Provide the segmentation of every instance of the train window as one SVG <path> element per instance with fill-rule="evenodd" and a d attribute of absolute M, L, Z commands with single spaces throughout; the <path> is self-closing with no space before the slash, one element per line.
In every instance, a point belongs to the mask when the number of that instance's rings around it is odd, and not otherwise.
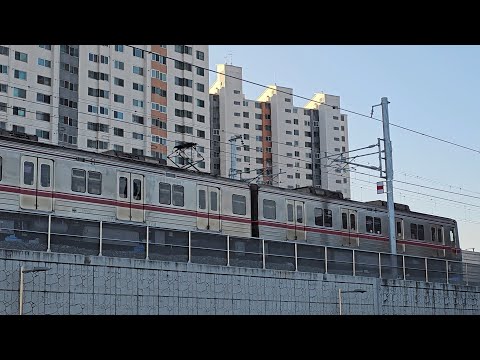
<path fill-rule="evenodd" d="M 380 234 L 381 232 L 381 220 L 380 218 L 374 217 L 374 231 L 376 234 Z"/>
<path fill-rule="evenodd" d="M 170 205 L 171 203 L 171 185 L 167 183 L 159 183 L 159 201 L 161 204 L 165 204 Z"/>
<path fill-rule="evenodd" d="M 275 220 L 276 218 L 276 202 L 272 200 L 263 199 L 263 217 L 267 219 L 271 219 Z"/>
<path fill-rule="evenodd" d="M 348 218 L 346 213 L 344 212 L 342 212 L 342 228 L 344 229 L 348 229 Z"/>
<path fill-rule="evenodd" d="M 350 214 L 350 229 L 352 230 L 356 230 L 356 218 L 355 214 L 351 213 L 353 214 Z"/>
<path fill-rule="evenodd" d="M 412 223 L 411 226 L 411 238 L 413 239 L 417 239 L 417 234 L 418 230 L 417 225 Z"/>
<path fill-rule="evenodd" d="M 437 229 L 437 234 L 438 234 L 437 238 L 439 242 L 443 244 L 443 227 L 441 227 Z"/>
<path fill-rule="evenodd" d="M 86 189 L 86 171 L 81 169 L 72 169 L 72 175 L 71 190 L 75 192 L 80 192 L 84 193 Z"/>
<path fill-rule="evenodd" d="M 218 211 L 218 201 L 217 192 L 213 191 L 210 191 L 210 210 L 213 211 Z"/>
<path fill-rule="evenodd" d="M 244 196 L 232 194 L 232 210 L 233 214 L 244 215 L 246 215 L 246 197 Z"/>
<path fill-rule="evenodd" d="M 373 217 L 369 216 L 366 216 L 366 232 L 368 233 L 372 233 L 373 231 Z"/>
<path fill-rule="evenodd" d="M 128 196 L 128 182 L 126 177 L 120 177 L 119 180 L 119 194 L 120 198 L 127 198 Z"/>
<path fill-rule="evenodd" d="M 333 222 L 332 211 L 330 210 L 325 209 L 324 212 L 324 226 L 327 227 L 331 227 L 333 226 Z"/>
<path fill-rule="evenodd" d="M 400 238 L 402 237 L 402 220 L 398 221 L 397 220 L 396 225 L 397 237 Z"/>
<path fill-rule="evenodd" d="M 44 187 L 50 187 L 50 165 L 45 164 L 41 164 L 40 171 L 41 186 Z"/>
<path fill-rule="evenodd" d="M 102 191 L 102 174 L 99 172 L 93 171 L 89 171 L 88 174 L 88 193 L 97 195 L 101 195 Z"/>
<path fill-rule="evenodd" d="M 172 188 L 172 202 L 174 206 L 179 206 L 183 207 L 184 205 L 184 187 L 180 185 L 173 185 Z"/>
<path fill-rule="evenodd" d="M 418 240 L 423 240 L 425 239 L 424 234 L 424 226 L 422 225 L 418 225 Z"/>
<path fill-rule="evenodd" d="M 134 179 L 133 182 L 133 199 L 136 200 L 141 200 L 142 198 L 142 183 L 140 179 Z"/>
<path fill-rule="evenodd" d="M 432 241 L 436 241 L 436 228 L 432 226 L 431 229 L 431 239 Z"/>
<path fill-rule="evenodd" d="M 323 226 L 323 209 L 317 208 L 315 208 L 314 211 L 315 221 L 315 225 L 319 226 Z"/>
<path fill-rule="evenodd" d="M 34 181 L 34 164 L 31 162 L 26 161 L 25 163 L 24 161 L 24 184 L 27 185 L 33 185 Z"/>
<path fill-rule="evenodd" d="M 292 222 L 294 221 L 294 208 L 292 204 L 287 204 L 287 221 Z"/>
<path fill-rule="evenodd" d="M 456 240 L 454 230 L 453 228 L 450 228 L 449 233 L 450 237 L 450 241 L 454 244 L 456 243 Z"/>
<path fill-rule="evenodd" d="M 198 202 L 199 209 L 203 209 L 202 210 L 206 209 L 206 191 L 204 190 L 199 190 L 198 196 L 199 198 L 199 204 Z"/>
<path fill-rule="evenodd" d="M 2 179 L 2 157 L 0 157 L 0 182 Z"/>
<path fill-rule="evenodd" d="M 297 223 L 303 223 L 303 206 L 301 205 L 297 205 Z"/>

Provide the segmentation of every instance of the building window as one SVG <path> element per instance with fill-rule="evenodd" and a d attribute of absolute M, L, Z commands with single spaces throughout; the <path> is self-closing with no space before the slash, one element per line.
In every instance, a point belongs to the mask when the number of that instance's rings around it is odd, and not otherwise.
<path fill-rule="evenodd" d="M 196 87 L 197 91 L 202 92 L 206 91 L 204 89 L 204 84 L 200 83 L 196 83 Z"/>
<path fill-rule="evenodd" d="M 134 47 L 132 48 L 133 52 L 133 56 L 137 57 L 144 58 L 144 51 L 140 49 Z"/>
<path fill-rule="evenodd" d="M 134 132 L 132 134 L 133 139 L 139 140 L 143 140 L 144 136 L 143 134 Z"/>
<path fill-rule="evenodd" d="M 267 219 L 271 219 L 275 220 L 276 218 L 276 202 L 272 200 L 264 199 L 263 202 L 263 217 Z"/>
<path fill-rule="evenodd" d="M 165 130 L 167 129 L 167 125 L 166 122 L 164 122 L 158 119 L 152 119 L 152 125 L 157 127 L 161 129 L 165 129 Z"/>
<path fill-rule="evenodd" d="M 166 113 L 167 111 L 167 107 L 159 104 L 157 103 L 152 102 L 152 110 L 155 110 L 162 113 Z"/>
<path fill-rule="evenodd" d="M 4 46 L 0 46 L 0 55 L 10 56 L 9 55 L 9 48 Z"/>
<path fill-rule="evenodd" d="M 27 80 L 27 73 L 24 71 L 18 70 L 14 70 L 14 78 L 22 80 Z"/>
<path fill-rule="evenodd" d="M 14 87 L 13 90 L 13 96 L 25 99 L 26 97 L 26 91 L 27 90 Z"/>
<path fill-rule="evenodd" d="M 25 108 L 17 107 L 19 106 L 14 106 L 13 109 L 13 115 L 22 116 L 20 117 L 25 117 L 25 112 L 26 112 Z"/>
<path fill-rule="evenodd" d="M 134 99 L 133 100 L 133 106 L 143 108 L 144 106 L 144 102 L 140 100 Z"/>
<path fill-rule="evenodd" d="M 132 122 L 135 123 L 140 124 L 144 124 L 144 117 L 136 115 L 132 115 Z"/>
<path fill-rule="evenodd" d="M 185 54 L 192 55 L 192 47 L 191 47 L 184 45 L 175 45 L 175 51 L 179 53 Z"/>
<path fill-rule="evenodd" d="M 41 130 L 42 129 L 37 129 L 36 132 L 36 136 L 39 138 L 47 139 L 47 141 L 50 137 L 50 135 L 49 131 Z"/>
<path fill-rule="evenodd" d="M 37 111 L 36 114 L 36 119 L 42 121 L 50 122 L 50 114 L 48 113 Z"/>
<path fill-rule="evenodd" d="M 166 90 L 162 89 L 158 87 L 152 86 L 151 90 L 152 92 L 152 94 L 156 94 L 161 96 L 163 97 L 167 97 L 167 93 Z M 142 88 L 143 90 L 143 87 Z"/>
<path fill-rule="evenodd" d="M 124 62 L 123 62 L 116 60 L 114 62 L 114 68 L 121 70 L 124 70 Z"/>
<path fill-rule="evenodd" d="M 45 59 L 39 58 L 38 59 L 38 65 L 43 66 L 49 68 L 51 68 L 51 61 Z"/>
<path fill-rule="evenodd" d="M 203 123 L 205 123 L 205 116 L 203 115 L 197 114 L 197 121 Z"/>
<path fill-rule="evenodd" d="M 0 65 L 0 74 L 8 74 L 8 67 L 5 65 Z"/>
<path fill-rule="evenodd" d="M 204 60 L 204 52 L 200 51 L 197 50 L 196 53 L 196 58 L 200 60 Z"/>
<path fill-rule="evenodd" d="M 37 75 L 37 83 L 40 84 L 48 86 L 51 86 L 51 78 L 39 75 Z"/>
<path fill-rule="evenodd" d="M 133 89 L 138 91 L 142 91 L 143 93 L 144 89 L 144 86 L 141 84 L 137 83 L 133 83 Z M 153 86 L 152 89 L 152 93 L 154 93 L 153 90 Z"/>
<path fill-rule="evenodd" d="M 114 49 L 115 49 L 116 52 L 124 52 L 124 45 L 115 45 Z"/>
<path fill-rule="evenodd" d="M 20 60 L 18 61 L 26 62 L 27 64 L 28 60 L 28 55 L 26 53 L 22 53 L 22 52 L 15 51 L 15 60 Z"/>
<path fill-rule="evenodd" d="M 115 136 L 124 137 L 124 129 L 120 128 L 114 127 L 114 134 Z"/>
<path fill-rule="evenodd" d="M 202 76 L 204 76 L 204 68 L 198 67 L 197 66 L 196 71 L 197 75 Z"/>
<path fill-rule="evenodd" d="M 114 111 L 114 118 L 116 119 L 123 120 L 124 116 L 124 114 L 123 113 L 118 111 Z"/>
<path fill-rule="evenodd" d="M 7 103 L 1 102 L 0 103 L 0 112 L 7 112 Z"/>
<path fill-rule="evenodd" d="M 152 61 L 158 62 L 158 63 L 166 65 L 166 59 L 165 57 L 155 53 L 152 53 Z"/>
<path fill-rule="evenodd" d="M 204 100 L 196 99 L 196 103 L 198 107 L 203 107 L 201 108 L 205 107 L 205 103 Z"/>
<path fill-rule="evenodd" d="M 144 72 L 144 71 L 143 67 L 133 66 L 133 73 L 136 74 L 143 76 Z"/>
<path fill-rule="evenodd" d="M 201 138 L 205 138 L 205 131 L 201 130 L 197 130 L 197 137 Z"/>
<path fill-rule="evenodd" d="M 124 96 L 122 95 L 114 94 L 114 102 L 121 103 L 123 104 L 124 102 Z"/>
<path fill-rule="evenodd" d="M 25 127 L 16 125 L 13 125 L 12 130 L 13 132 L 18 133 L 25 133 Z"/>
<path fill-rule="evenodd" d="M 154 69 L 152 69 L 151 72 L 151 77 L 159 80 L 165 82 L 167 81 L 167 75 L 164 73 Z"/>
<path fill-rule="evenodd" d="M 51 102 L 51 96 L 45 94 L 39 93 L 37 93 L 37 101 L 40 102 L 48 104 L 52 103 Z"/>
<path fill-rule="evenodd" d="M 118 86 L 124 87 L 124 80 L 116 77 L 114 77 L 114 84 Z"/>

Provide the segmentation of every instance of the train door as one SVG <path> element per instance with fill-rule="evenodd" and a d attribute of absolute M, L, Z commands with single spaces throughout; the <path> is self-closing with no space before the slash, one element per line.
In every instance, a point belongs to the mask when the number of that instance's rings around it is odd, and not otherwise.
<path fill-rule="evenodd" d="M 342 209 L 342 229 L 344 233 L 342 236 L 343 244 L 347 246 L 359 246 L 358 228 L 357 217 L 357 211 L 349 209 Z"/>
<path fill-rule="evenodd" d="M 305 229 L 304 202 L 291 200 L 290 200 L 286 200 L 287 210 L 287 240 L 305 240 L 306 236 Z"/>
<path fill-rule="evenodd" d="M 219 231 L 221 230 L 221 218 L 220 220 L 221 209 L 220 188 L 202 185 L 197 185 L 197 228 L 202 230 Z"/>
<path fill-rule="evenodd" d="M 20 207 L 23 209 L 31 209 L 45 211 L 53 211 L 53 190 L 54 168 L 54 164 L 52 160 L 29 156 L 21 156 L 21 166 L 20 183 L 22 190 L 20 194 Z"/>
<path fill-rule="evenodd" d="M 117 219 L 122 220 L 141 222 L 144 222 L 144 200 L 145 196 L 144 191 L 144 176 L 132 173 L 118 171 L 117 174 Z"/>

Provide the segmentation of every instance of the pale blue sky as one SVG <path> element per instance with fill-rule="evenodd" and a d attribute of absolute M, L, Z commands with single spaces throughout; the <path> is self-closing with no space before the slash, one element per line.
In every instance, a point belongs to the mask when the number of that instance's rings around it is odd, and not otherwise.
<path fill-rule="evenodd" d="M 390 102 L 389 110 L 391 122 L 474 148 L 479 150 L 480 120 L 479 96 L 480 92 L 480 46 L 258 46 L 227 46 L 210 46 L 210 68 L 215 69 L 216 64 L 232 60 L 233 65 L 242 66 L 244 79 L 266 84 L 276 84 L 292 88 L 295 94 L 308 97 L 319 91 L 340 96 L 342 108 L 370 115 L 371 106 L 380 102 L 381 97 L 387 96 Z M 396 183 L 396 187 L 472 204 L 478 207 L 458 204 L 415 194 L 395 190 L 395 201 L 411 205 L 411 210 L 454 218 L 458 221 L 461 248 L 480 248 L 480 154 L 454 147 L 392 127 L 391 131 L 395 175 L 396 179 L 474 196 L 479 198 L 465 197 Z M 350 149 L 354 149 L 375 143 L 382 134 L 381 123 L 348 113 Z M 385 195 L 376 195 L 375 185 L 358 181 L 354 178 L 377 182 L 377 174 L 372 172 L 372 177 L 352 174 L 352 198 L 358 200 L 386 199 Z M 244 83 L 244 88 L 247 98 L 254 99 L 263 91 L 260 87 Z M 306 101 L 294 98 L 295 106 L 303 106 Z M 381 118 L 381 109 L 376 108 L 374 116 Z M 210 84 L 216 75 L 211 73 Z M 375 163 L 375 158 L 371 157 L 370 163 Z M 416 175 L 427 179 L 417 179 Z"/>

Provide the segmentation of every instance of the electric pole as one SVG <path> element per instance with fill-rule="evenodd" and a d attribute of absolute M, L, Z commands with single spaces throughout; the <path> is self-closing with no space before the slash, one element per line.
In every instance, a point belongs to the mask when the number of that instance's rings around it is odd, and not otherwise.
<path fill-rule="evenodd" d="M 390 137 L 388 107 L 388 98 L 383 96 L 381 100 L 382 110 L 382 115 L 384 139 L 386 166 L 386 177 L 387 203 L 389 223 L 389 241 L 391 254 L 396 255 L 396 230 L 394 206 L 393 189 L 393 171 L 392 148 Z"/>

